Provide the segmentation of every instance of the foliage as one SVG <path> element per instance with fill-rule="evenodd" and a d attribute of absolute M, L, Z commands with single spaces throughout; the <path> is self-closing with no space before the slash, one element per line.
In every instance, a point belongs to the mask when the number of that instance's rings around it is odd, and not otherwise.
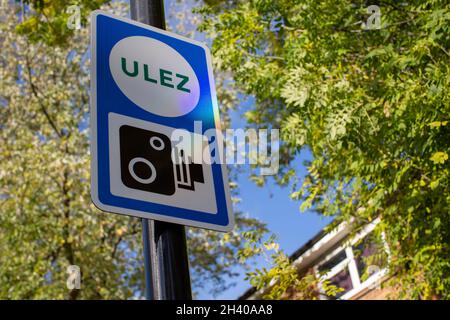
<path fill-rule="evenodd" d="M 204 20 L 200 28 L 212 39 L 215 64 L 220 71 L 232 73 L 236 85 L 244 93 L 255 97 L 256 104 L 245 115 L 250 124 L 257 126 L 279 126 L 282 131 L 283 142 L 282 174 L 275 178 L 282 184 L 296 178 L 290 165 L 293 156 L 308 147 L 314 159 L 306 164 L 309 173 L 302 181 L 302 186 L 293 192 L 292 197 L 302 202 L 301 210 L 314 208 L 322 214 L 336 217 L 337 222 L 352 219 L 356 229 L 381 215 L 383 221 L 376 227 L 379 232 L 384 231 L 390 250 L 389 268 L 396 286 L 400 287 L 400 297 L 429 299 L 436 297 L 450 299 L 450 188 L 448 155 L 450 151 L 449 36 L 449 2 L 438 0 L 397 2 L 389 0 L 371 2 L 351 0 L 330 1 L 298 0 L 236 0 L 232 1 L 214 1 L 198 10 Z M 368 4 L 378 4 L 381 10 L 381 24 L 378 30 L 364 30 L 361 24 L 369 19 Z"/>
<path fill-rule="evenodd" d="M 19 34 L 26 36 L 32 43 L 44 43 L 51 46 L 58 45 L 68 45 L 77 30 L 72 28 L 67 27 L 73 12 L 67 9 L 72 6 L 78 6 L 80 12 L 81 24 L 87 26 L 87 18 L 92 10 L 99 9 L 101 5 L 110 2 L 110 0 L 73 0 L 69 1 L 59 0 L 24 0 L 20 15 L 24 13 L 24 18 L 17 24 L 16 28 Z M 17 4 L 21 2 L 16 0 Z"/>
<path fill-rule="evenodd" d="M 108 299 L 141 298 L 143 290 L 143 265 L 141 249 L 141 228 L 139 219 L 101 212 L 92 205 L 90 197 L 88 107 L 89 87 L 89 62 L 88 29 L 75 30 L 69 41 L 48 45 L 45 31 L 35 39 L 15 31 L 20 18 L 18 6 L 10 5 L 0 14 L 0 40 L 2 51 L 0 59 L 0 228 L 0 299 Z M 237 212 L 237 227 L 233 233 L 223 234 L 197 229 L 188 229 L 188 243 L 193 285 L 194 289 L 204 288 L 216 294 L 231 284 L 237 262 L 236 253 L 243 246 L 241 232 L 249 229 L 265 231 L 262 224 Z M 82 273 L 81 290 L 68 290 L 66 286 L 68 265 L 79 265 Z M 115 2 L 103 9 L 123 14 L 125 8 L 123 4 Z"/>
<path fill-rule="evenodd" d="M 314 300 L 318 299 L 323 295 L 333 297 L 342 290 L 329 282 L 328 280 L 322 281 L 310 270 L 300 275 L 296 267 L 285 253 L 279 248 L 274 235 L 263 241 L 261 233 L 249 231 L 242 234 L 247 241 L 243 249 L 237 253 L 242 262 L 257 255 L 263 255 L 267 261 L 273 266 L 269 269 L 265 268 L 257 269 L 255 271 L 247 272 L 246 280 L 250 280 L 250 283 L 258 290 L 263 290 L 262 298 L 267 299 L 303 299 Z"/>

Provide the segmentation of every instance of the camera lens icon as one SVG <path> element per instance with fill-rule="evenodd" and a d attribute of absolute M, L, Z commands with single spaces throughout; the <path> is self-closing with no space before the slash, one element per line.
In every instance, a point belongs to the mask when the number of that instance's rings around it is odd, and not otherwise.
<path fill-rule="evenodd" d="M 150 138 L 149 142 L 152 148 L 158 151 L 162 151 L 165 147 L 164 141 L 159 137 L 155 136 L 154 136 Z"/>
<path fill-rule="evenodd" d="M 153 182 L 156 178 L 156 170 L 154 166 L 151 162 L 144 158 L 140 157 L 136 157 L 129 162 L 128 168 L 129 172 L 134 179 L 140 183 L 145 184 L 149 184 Z M 135 164 L 139 164 L 137 163 L 142 163 L 146 165 L 150 170 L 150 177 L 146 178 L 142 178 L 137 175 L 134 168 Z"/>
<path fill-rule="evenodd" d="M 138 190 L 167 195 L 173 195 L 176 191 L 174 171 L 174 165 L 172 161 L 171 154 L 172 145 L 169 137 L 161 133 L 134 127 L 128 125 L 124 125 L 119 128 L 120 142 L 120 146 L 121 180 L 126 187 Z"/>
<path fill-rule="evenodd" d="M 155 166 L 148 160 L 144 158 L 140 157 L 136 157 L 129 162 L 128 168 L 129 172 L 134 179 L 140 183 L 145 184 L 149 184 L 153 182 L 156 178 L 157 174 Z M 157 151 L 162 151 L 165 147 L 165 143 L 160 137 L 154 136 L 149 139 L 150 146 Z M 150 172 L 150 176 L 147 178 L 141 178 L 135 171 L 135 165 L 140 163 L 145 164 L 148 168 Z"/>

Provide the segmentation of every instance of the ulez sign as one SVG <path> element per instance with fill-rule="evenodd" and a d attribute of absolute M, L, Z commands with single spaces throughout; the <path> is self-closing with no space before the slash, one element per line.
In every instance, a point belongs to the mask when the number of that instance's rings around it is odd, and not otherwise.
<path fill-rule="evenodd" d="M 199 161 L 189 148 L 185 148 L 173 141 L 174 133 L 182 129 L 195 141 L 200 141 L 208 148 L 209 139 L 206 133 L 212 130 L 220 131 L 220 123 L 209 50 L 201 43 L 134 21 L 95 10 L 91 17 L 92 38 L 91 91 L 91 193 L 94 204 L 105 211 L 222 231 L 229 231 L 234 225 L 228 186 L 228 177 L 225 164 L 211 161 Z M 199 122 L 203 125 L 200 133 L 195 123 Z M 215 149 L 214 152 L 222 153 L 223 149 Z"/>
<path fill-rule="evenodd" d="M 187 60 L 177 50 L 160 40 L 143 36 L 131 36 L 120 40 L 112 47 L 109 57 L 110 70 L 115 83 L 131 102 L 149 112 L 166 117 L 179 117 L 193 110 L 198 105 L 200 96 L 200 85 L 195 72 Z M 166 34 L 168 32 L 154 28 L 160 33 Z"/>
<path fill-rule="evenodd" d="M 175 88 L 178 90 L 189 93 L 192 91 L 185 86 L 189 81 L 189 77 L 175 72 L 175 75 L 178 81 L 175 85 L 173 82 L 174 73 L 168 70 L 163 69 L 159 69 L 159 82 L 156 78 L 152 78 L 149 73 L 149 67 L 147 64 L 143 64 L 143 79 L 149 83 L 158 84 L 170 88 Z M 139 74 L 139 66 L 137 61 L 133 61 L 133 67 L 132 71 L 127 71 L 127 62 L 126 58 L 122 57 L 121 60 L 121 64 L 123 73 L 130 77 L 137 77 Z"/>

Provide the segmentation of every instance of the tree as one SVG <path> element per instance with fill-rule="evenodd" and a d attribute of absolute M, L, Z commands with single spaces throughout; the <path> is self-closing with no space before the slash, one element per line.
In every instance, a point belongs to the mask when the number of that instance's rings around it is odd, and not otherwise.
<path fill-rule="evenodd" d="M 389 267 L 395 283 L 401 288 L 400 297 L 419 298 L 450 298 L 450 192 L 448 155 L 450 151 L 449 36 L 449 4 L 445 1 L 377 1 L 253 0 L 239 1 L 211 1 L 199 11 L 204 20 L 199 31 L 205 31 L 213 41 L 212 49 L 216 67 L 224 72 L 231 72 L 236 85 L 244 93 L 255 97 L 255 105 L 244 114 L 251 126 L 280 126 L 283 139 L 282 174 L 275 178 L 281 184 L 297 179 L 290 160 L 302 150 L 308 148 L 315 159 L 306 163 L 309 173 L 300 183 L 301 187 L 293 190 L 292 197 L 302 202 L 301 209 L 314 208 L 323 215 L 334 216 L 336 223 L 352 219 L 355 230 L 379 216 L 383 219 L 376 229 L 377 233 L 384 232 L 391 252 Z M 366 20 L 374 18 L 366 11 L 369 4 L 377 4 L 381 10 L 381 24 L 375 28 Z"/>
<path fill-rule="evenodd" d="M 22 20 L 19 6 L 11 4 L 0 15 L 0 42 L 3 46 L 0 61 L 0 246 L 0 299 L 77 299 L 140 298 L 143 291 L 143 265 L 141 247 L 140 223 L 138 219 L 101 212 L 93 206 L 90 199 L 89 148 L 88 118 L 89 114 L 89 62 L 88 27 L 73 31 L 68 39 L 48 42 L 47 29 L 38 30 L 34 38 L 16 28 L 21 21 L 28 21 L 27 16 Z M 248 229 L 265 230 L 263 224 L 237 213 L 237 229 L 231 233 L 223 234 L 197 229 L 188 229 L 188 242 L 191 271 L 194 289 L 211 286 L 212 293 L 219 292 L 233 283 L 226 277 L 234 277 L 234 267 L 238 262 L 235 254 L 242 246 L 241 232 Z M 68 265 L 79 265 L 82 275 L 81 290 L 68 290 L 65 285 L 68 278 L 67 269 Z M 103 8 L 119 14 L 125 12 L 124 4 L 115 2 Z M 26 15 L 32 15 L 37 13 L 25 10 Z"/>
<path fill-rule="evenodd" d="M 46 1 L 48 0 L 27 0 L 19 1 L 15 0 L 18 4 L 20 1 L 22 6 L 21 11 L 29 14 L 24 17 L 16 26 L 18 33 L 27 37 L 30 42 L 35 43 L 44 43 L 51 46 L 67 46 L 78 30 L 78 26 L 76 26 L 77 20 L 79 18 L 80 27 L 87 25 L 89 15 L 92 10 L 99 9 L 101 5 L 111 2 L 108 0 L 74 0 L 70 1 L 58 0 Z"/>

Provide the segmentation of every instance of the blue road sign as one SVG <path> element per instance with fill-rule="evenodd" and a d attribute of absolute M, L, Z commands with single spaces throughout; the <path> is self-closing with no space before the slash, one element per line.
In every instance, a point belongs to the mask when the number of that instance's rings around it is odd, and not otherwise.
<path fill-rule="evenodd" d="M 228 173 L 223 160 L 223 150 L 220 144 L 212 144 L 219 141 L 220 122 L 209 50 L 204 44 L 138 22 L 99 11 L 94 11 L 91 16 L 91 178 L 91 193 L 94 204 L 102 210 L 110 212 L 222 231 L 232 230 L 234 222 L 228 185 Z"/>

